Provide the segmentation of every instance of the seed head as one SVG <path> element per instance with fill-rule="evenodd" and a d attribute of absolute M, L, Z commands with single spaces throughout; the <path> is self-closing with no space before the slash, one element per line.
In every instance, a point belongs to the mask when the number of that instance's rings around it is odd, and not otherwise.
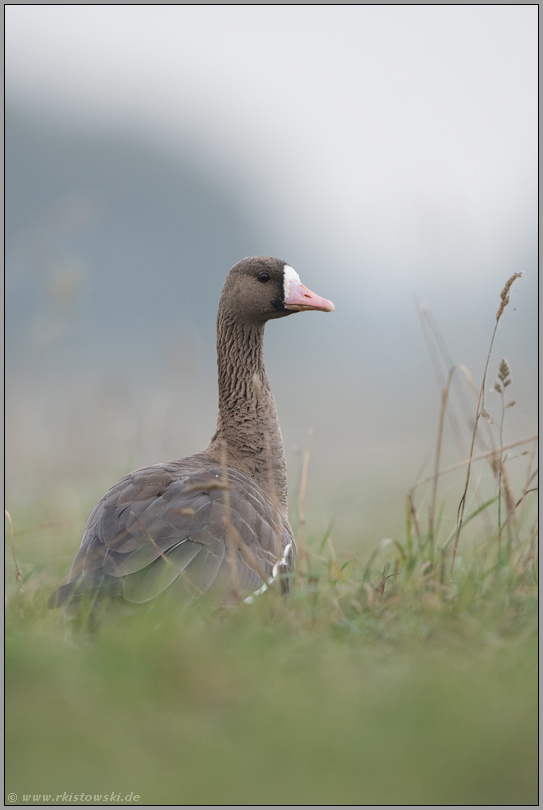
<path fill-rule="evenodd" d="M 524 274 L 521 272 L 517 272 L 512 275 L 508 280 L 505 285 L 500 295 L 501 303 L 499 308 L 496 314 L 496 319 L 498 322 L 505 308 L 509 302 L 509 291 L 513 283 L 516 279 L 521 277 Z"/>
<path fill-rule="evenodd" d="M 498 378 L 503 384 L 504 389 L 512 382 L 511 378 L 511 374 L 510 367 L 508 363 L 505 358 L 502 358 L 500 364 L 498 374 Z"/>

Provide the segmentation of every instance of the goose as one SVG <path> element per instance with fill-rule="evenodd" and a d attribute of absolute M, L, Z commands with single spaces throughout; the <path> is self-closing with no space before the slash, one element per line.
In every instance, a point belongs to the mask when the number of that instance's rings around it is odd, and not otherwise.
<path fill-rule="evenodd" d="M 80 546 L 65 583 L 50 598 L 49 607 L 63 606 L 66 618 L 76 618 L 87 604 L 93 616 L 103 597 L 115 597 L 129 603 L 146 603 L 167 591 L 183 607 L 207 593 L 219 606 L 228 606 L 265 589 L 273 581 L 279 579 L 282 594 L 288 592 L 296 558 L 296 543 L 288 520 L 286 463 L 275 401 L 266 374 L 263 357 L 264 330 L 266 322 L 308 310 L 332 312 L 335 305 L 306 288 L 292 267 L 278 258 L 256 256 L 243 259 L 232 268 L 225 281 L 220 300 L 217 319 L 217 352 L 219 403 L 216 430 L 206 448 L 195 455 L 138 469 L 115 484 L 92 510 L 86 522 Z"/>

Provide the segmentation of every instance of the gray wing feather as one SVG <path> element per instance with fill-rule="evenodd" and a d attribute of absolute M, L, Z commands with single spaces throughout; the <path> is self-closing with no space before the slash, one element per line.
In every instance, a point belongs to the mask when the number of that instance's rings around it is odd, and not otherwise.
<path fill-rule="evenodd" d="M 173 581 L 181 575 L 192 561 L 201 551 L 202 546 L 185 539 L 181 544 L 168 551 L 167 555 L 158 558 L 151 564 L 123 578 L 124 597 L 131 602 L 141 603 L 153 599 L 169 586 Z"/>
<path fill-rule="evenodd" d="M 187 602 L 210 590 L 226 603 L 232 590 L 233 576 L 230 544 L 233 537 L 239 549 L 235 552 L 236 577 L 241 594 L 254 591 L 271 575 L 278 556 L 277 551 L 294 542 L 288 521 L 284 520 L 276 527 L 273 507 L 264 491 L 253 481 L 235 469 L 228 469 L 228 496 L 220 485 L 222 473 L 219 465 L 201 456 L 135 471 L 115 485 L 91 512 L 86 524 L 80 548 L 71 568 L 68 581 L 54 596 L 54 604 L 79 598 L 86 588 L 98 594 L 120 592 L 116 583 L 121 584 L 125 599 L 131 602 L 144 602 L 154 598 L 171 586 L 183 592 Z M 227 525 L 234 527 L 229 538 Z"/>

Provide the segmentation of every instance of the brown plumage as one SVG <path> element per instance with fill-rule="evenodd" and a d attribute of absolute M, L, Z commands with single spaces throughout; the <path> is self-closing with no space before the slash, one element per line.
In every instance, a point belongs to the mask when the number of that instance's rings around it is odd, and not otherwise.
<path fill-rule="evenodd" d="M 50 606 L 64 605 L 66 616 L 78 615 L 84 603 L 94 610 L 104 596 L 118 597 L 135 604 L 149 601 L 167 589 L 184 606 L 207 592 L 220 604 L 225 605 L 254 592 L 279 574 L 287 575 L 293 570 L 297 549 L 287 515 L 286 463 L 275 403 L 264 368 L 263 341 L 265 322 L 305 309 L 332 310 L 334 305 L 303 288 L 295 272 L 283 261 L 267 257 L 251 257 L 234 266 L 226 280 L 220 300 L 217 322 L 217 347 L 219 390 L 219 412 L 215 433 L 205 450 L 193 456 L 134 471 L 110 489 L 89 515 L 79 549 L 68 576 L 68 581 L 51 597 Z M 281 576 L 281 589 L 288 590 L 289 576 Z"/>

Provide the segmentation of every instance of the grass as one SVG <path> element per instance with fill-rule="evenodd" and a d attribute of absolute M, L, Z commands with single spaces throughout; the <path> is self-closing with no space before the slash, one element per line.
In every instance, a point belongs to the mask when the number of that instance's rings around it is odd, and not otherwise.
<path fill-rule="evenodd" d="M 320 559 L 311 556 L 313 571 L 285 602 L 273 592 L 224 613 L 209 612 L 205 606 L 180 614 L 162 607 L 105 623 L 94 638 L 67 645 L 59 615 L 44 609 L 51 588 L 45 582 L 34 588 L 29 580 L 8 605 L 7 674 L 7 790 L 23 795 L 136 793 L 144 804 L 531 804 L 537 803 L 537 671 L 535 586 L 531 574 L 523 580 L 504 562 L 484 577 L 475 564 L 452 587 L 441 588 L 430 572 L 402 567 L 388 578 L 387 568 L 367 574 L 354 562 L 342 569 L 330 556 Z"/>
<path fill-rule="evenodd" d="M 463 511 L 448 527 L 438 489 L 445 473 L 438 464 L 444 420 L 451 407 L 448 388 L 454 375 L 445 373 L 434 473 L 407 493 L 404 533 L 381 542 L 369 556 L 338 551 L 342 544 L 331 526 L 318 537 L 306 537 L 306 490 L 309 449 L 305 454 L 299 504 L 301 554 L 292 595 L 284 601 L 273 587 L 249 604 L 218 612 L 204 603 L 181 613 L 165 600 L 124 615 L 112 614 L 93 637 L 68 638 L 59 611 L 46 610 L 47 599 L 71 561 L 74 528 L 83 525 L 85 509 L 78 505 L 57 513 L 43 506 L 13 514 L 8 521 L 6 672 L 6 792 L 18 795 L 17 804 L 330 805 L 537 805 L 537 575 L 535 553 L 534 451 L 528 450 L 522 476 L 508 472 L 511 460 L 503 448 L 503 409 L 495 425 L 479 399 L 477 413 L 495 444 L 476 461 L 476 429 L 462 471 L 486 463 L 491 477 L 488 493 L 472 486 Z M 509 376 L 500 365 L 502 390 Z"/>

